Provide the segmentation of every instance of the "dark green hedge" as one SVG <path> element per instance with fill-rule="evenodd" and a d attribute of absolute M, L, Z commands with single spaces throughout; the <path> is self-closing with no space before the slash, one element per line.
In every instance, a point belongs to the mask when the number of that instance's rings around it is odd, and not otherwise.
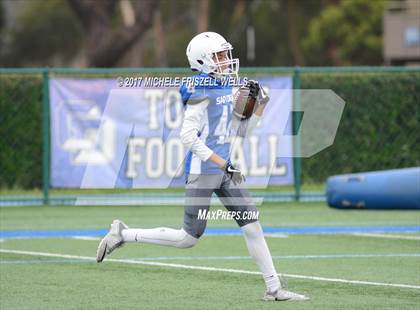
<path fill-rule="evenodd" d="M 420 119 L 420 73 L 415 72 L 411 73 L 402 73 L 322 74 L 301 74 L 301 89 L 331 89 L 345 100 L 346 104 L 335 140 L 333 145 L 310 158 L 302 160 L 302 176 L 303 182 L 324 182 L 328 176 L 335 174 L 408 167 L 420 165 L 419 123 Z"/>
<path fill-rule="evenodd" d="M 0 188 L 10 188 L 14 187 L 25 188 L 32 188 L 41 187 L 42 179 L 42 77 L 31 75 L 3 75 L 0 75 Z"/>

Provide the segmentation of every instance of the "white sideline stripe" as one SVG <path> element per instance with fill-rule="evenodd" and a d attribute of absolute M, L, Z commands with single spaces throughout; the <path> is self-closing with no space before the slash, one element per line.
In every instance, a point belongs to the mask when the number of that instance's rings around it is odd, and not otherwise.
<path fill-rule="evenodd" d="M 261 272 L 236 269 L 199 266 L 154 262 L 138 261 L 130 259 L 108 259 L 106 261 L 130 264 L 151 265 L 156 266 L 177 268 L 195 270 L 212 271 L 233 273 L 257 275 L 261 275 Z M 405 288 L 420 289 L 419 285 L 398 284 L 364 281 L 340 279 L 336 278 L 329 278 L 313 276 L 286 274 L 283 275 L 287 277 L 299 279 L 306 279 L 320 281 L 341 283 L 379 286 L 392 287 Z M 92 257 L 72 255 L 54 253 L 50 253 L 26 251 L 2 249 L 0 249 L 0 253 L 6 253 L 26 255 L 50 257 L 58 257 L 63 258 L 96 261 L 96 258 Z"/>
<path fill-rule="evenodd" d="M 102 238 L 97 237 L 81 236 L 75 236 L 71 238 L 81 240 L 93 241 L 97 241 L 101 239 Z"/>
<path fill-rule="evenodd" d="M 387 238 L 394 239 L 416 240 L 420 240 L 420 236 L 410 236 L 400 235 L 390 234 L 372 233 L 351 233 L 351 235 L 365 237 Z"/>

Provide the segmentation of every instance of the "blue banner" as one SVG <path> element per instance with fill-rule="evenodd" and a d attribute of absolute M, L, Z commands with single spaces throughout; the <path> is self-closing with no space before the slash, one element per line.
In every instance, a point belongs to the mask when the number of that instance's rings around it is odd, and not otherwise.
<path fill-rule="evenodd" d="M 63 188 L 155 188 L 180 187 L 184 185 L 184 164 L 186 152 L 179 138 L 179 134 L 183 116 L 183 105 L 177 88 L 122 88 L 115 79 L 75 79 L 51 78 L 50 83 L 51 141 L 51 186 Z M 247 185 L 251 187 L 263 187 L 269 185 L 293 184 L 293 161 L 291 156 L 279 157 L 292 153 L 291 113 L 292 107 L 292 78 L 284 77 L 264 77 L 258 79 L 269 94 L 271 99 L 258 126 L 252 131 L 251 135 L 232 148 L 231 158 L 247 176 Z"/>

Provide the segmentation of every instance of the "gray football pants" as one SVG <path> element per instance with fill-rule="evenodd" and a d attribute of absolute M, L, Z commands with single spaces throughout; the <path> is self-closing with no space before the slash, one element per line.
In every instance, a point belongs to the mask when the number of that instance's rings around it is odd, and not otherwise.
<path fill-rule="evenodd" d="M 245 211 L 250 212 L 257 212 L 257 209 L 248 191 L 242 187 L 234 185 L 226 174 L 220 174 L 216 175 L 189 175 L 186 186 L 186 203 L 184 211 L 184 223 L 183 228 L 187 233 L 196 238 L 200 238 L 206 229 L 207 220 L 198 218 L 199 212 L 209 211 L 209 207 L 213 193 L 217 195 L 227 210 L 241 214 Z M 257 219 L 249 219 L 238 217 L 235 220 L 240 227 L 253 222 L 257 222 Z"/>

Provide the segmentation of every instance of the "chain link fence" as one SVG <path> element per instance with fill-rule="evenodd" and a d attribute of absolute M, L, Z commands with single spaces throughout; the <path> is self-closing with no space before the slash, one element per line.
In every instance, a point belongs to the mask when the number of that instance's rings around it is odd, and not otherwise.
<path fill-rule="evenodd" d="M 241 73 L 251 77 L 283 75 L 292 76 L 294 89 L 330 89 L 343 98 L 346 104 L 334 144 L 321 152 L 309 158 L 294 158 L 295 186 L 269 188 L 254 194 L 265 196 L 265 201 L 324 200 L 323 185 L 328 176 L 336 174 L 420 166 L 420 145 L 419 141 L 420 123 L 420 68 L 384 67 L 351 67 L 347 68 L 244 68 Z M 50 187 L 50 132 L 49 121 L 48 80 L 50 76 L 83 77 L 107 77 L 161 75 L 185 76 L 188 72 L 182 69 L 0 69 L 0 205 L 59 204 L 162 204 L 177 204 L 182 202 L 183 192 L 168 190 L 162 193 L 151 190 L 78 190 L 54 189 Z M 299 104 L 297 96 L 293 104 Z"/>

